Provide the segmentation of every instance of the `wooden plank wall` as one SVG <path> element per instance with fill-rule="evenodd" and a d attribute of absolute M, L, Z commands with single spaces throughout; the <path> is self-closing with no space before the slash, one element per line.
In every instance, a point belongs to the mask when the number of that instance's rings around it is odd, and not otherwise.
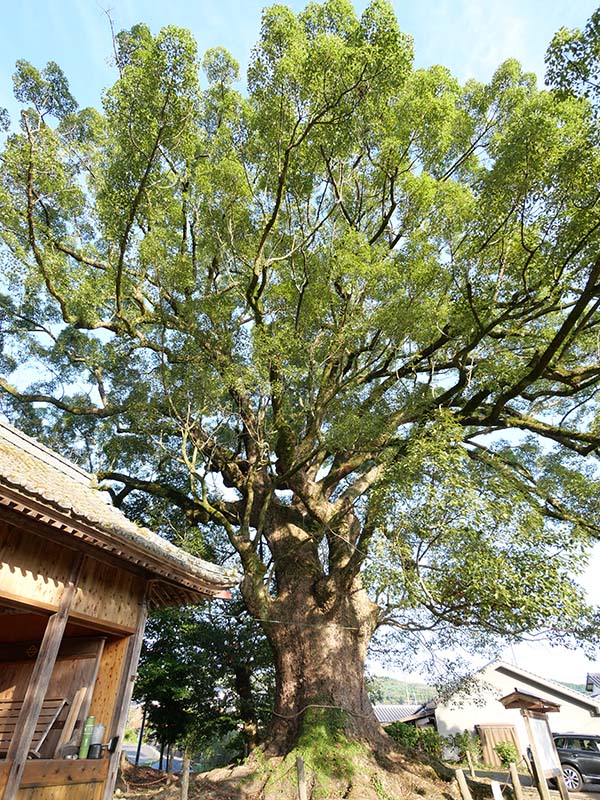
<path fill-rule="evenodd" d="M 54 545 L 50 548 L 44 537 L 29 533 L 25 535 L 16 527 L 0 519 L 0 599 L 16 602 L 52 612 L 56 610 L 68 576 L 73 557 L 73 550 Z M 134 573 L 88 556 L 85 561 L 69 618 L 97 628 L 109 630 L 126 635 L 134 632 L 139 605 L 145 590 L 145 579 Z"/>
<path fill-rule="evenodd" d="M 145 581 L 129 571 L 88 558 L 79 581 L 78 589 L 70 616 L 76 620 L 94 623 L 101 621 L 109 623 L 112 629 L 128 633 L 134 632 L 140 603 L 145 591 Z"/>
<path fill-rule="evenodd" d="M 95 671 L 96 656 L 99 646 L 104 640 L 90 639 L 80 640 L 80 652 L 74 651 L 79 641 L 75 639 L 65 641 L 54 668 L 46 696 L 56 698 L 65 698 L 71 707 L 77 691 L 81 686 L 91 686 Z M 34 659 L 26 661 L 21 660 L 12 662 L 2 660 L 0 666 L 0 700 L 20 700 L 24 698 L 34 664 Z M 51 755 L 60 735 L 60 729 L 58 728 L 50 733 L 42 749 L 42 756 L 47 757 Z"/>
<path fill-rule="evenodd" d="M 101 797 L 108 769 L 108 759 L 97 761 L 29 761 L 25 766 L 21 787 L 17 792 L 16 800 L 97 800 Z"/>
<path fill-rule="evenodd" d="M 16 800 L 98 800 L 101 796 L 102 784 L 76 784 L 74 785 L 68 785 L 48 787 L 30 788 L 25 788 L 19 789 L 16 796 Z"/>
<path fill-rule="evenodd" d="M 31 535 L 24 536 L 18 529 L 0 520 L 0 597 L 26 603 L 39 608 L 56 611 L 62 592 L 70 574 L 73 557 L 73 550 L 57 548 L 50 549 L 43 538 Z M 44 573 L 39 569 L 44 564 Z"/>
<path fill-rule="evenodd" d="M 17 800 L 101 800 L 109 764 L 108 759 L 94 762 L 86 761 L 28 761 L 25 766 L 21 786 L 16 795 Z M 4 788 L 11 764 L 0 760 L 0 798 Z"/>
<path fill-rule="evenodd" d="M 47 696 L 56 697 L 65 697 L 70 703 L 78 687 L 87 684 L 92 676 L 95 659 L 90 657 L 85 659 L 61 660 L 57 661 L 50 683 Z M 0 700 L 22 700 L 33 668 L 33 662 L 3 662 L 0 671 Z"/>
<path fill-rule="evenodd" d="M 110 730 L 115 704 L 122 678 L 128 644 L 130 637 L 105 642 L 106 643 L 102 655 L 89 713 L 95 716 L 96 722 L 104 724 L 106 728 L 106 739 L 111 738 L 116 732 Z"/>
<path fill-rule="evenodd" d="M 104 638 L 91 638 L 80 639 L 76 638 L 63 641 L 50 681 L 46 697 L 66 699 L 71 709 L 77 692 L 80 687 L 89 687 L 92 692 L 98 651 L 104 643 Z M 26 655 L 30 647 L 24 643 L 20 645 L 8 645 L 0 654 L 0 700 L 23 700 L 35 661 L 35 653 L 28 659 Z M 41 756 L 50 758 L 61 734 L 61 726 L 57 725 L 49 734 L 42 747 Z M 78 714 L 76 726 L 81 729 L 82 721 L 86 714 L 88 705 Z M 5 660 L 5 657 L 19 657 L 13 661 Z M 68 710 L 62 716 L 63 722 Z"/>
<path fill-rule="evenodd" d="M 34 662 L 3 662 L 0 669 L 0 700 L 21 700 L 24 698 L 26 689 L 34 666 Z"/>
<path fill-rule="evenodd" d="M 493 747 L 500 742 L 506 742 L 514 744 L 518 754 L 520 751 L 520 747 L 516 730 L 515 725 L 493 724 L 485 724 L 474 726 L 481 740 L 483 763 L 492 766 L 501 766 L 501 760 Z"/>
<path fill-rule="evenodd" d="M 105 778 L 108 770 L 108 759 L 100 760 L 76 760 L 72 761 L 58 760 L 49 761 L 39 760 L 28 761 L 25 767 L 22 780 L 22 788 L 36 788 L 44 786 L 53 786 L 82 784 L 102 782 Z"/>

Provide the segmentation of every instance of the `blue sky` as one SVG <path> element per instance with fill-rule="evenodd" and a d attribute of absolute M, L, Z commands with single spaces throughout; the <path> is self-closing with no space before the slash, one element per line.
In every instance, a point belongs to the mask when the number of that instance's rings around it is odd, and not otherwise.
<path fill-rule="evenodd" d="M 189 28 L 195 36 L 201 52 L 216 45 L 225 46 L 245 67 L 252 47 L 259 34 L 262 0 L 195 0 L 22 0 L 13 4 L 4 3 L 2 25 L 0 29 L 0 105 L 10 106 L 12 95 L 11 77 L 16 59 L 23 58 L 40 67 L 52 59 L 63 68 L 80 105 L 98 105 L 102 88 L 112 83 L 116 75 L 110 65 L 111 35 L 107 10 L 116 29 L 129 28 L 137 22 L 144 21 L 156 32 L 167 23 Z M 595 0 L 429 0 L 412 1 L 394 0 L 393 4 L 402 29 L 414 36 L 417 66 L 439 63 L 449 66 L 462 81 L 474 76 L 481 80 L 489 79 L 497 65 L 509 57 L 517 57 L 526 68 L 542 76 L 544 52 L 554 32 L 562 26 L 582 27 L 596 6 Z M 298 10 L 304 7 L 304 0 L 292 0 L 287 4 Z M 366 0 L 355 0 L 357 11 L 364 10 Z"/>
<path fill-rule="evenodd" d="M 116 76 L 111 64 L 111 32 L 107 10 L 117 31 L 139 22 L 146 22 L 155 33 L 167 23 L 191 29 L 198 43 L 200 52 L 217 45 L 227 47 L 245 69 L 253 44 L 259 36 L 261 11 L 264 4 L 261 0 L 194 0 L 24 0 L 10 4 L 5 0 L 0 31 L 0 106 L 13 107 L 11 77 L 16 59 L 23 58 L 42 68 L 50 60 L 56 61 L 65 71 L 73 93 L 80 105 L 99 105 L 102 88 L 111 85 Z M 416 65 L 445 64 L 463 81 L 473 77 L 486 82 L 502 61 L 510 57 L 517 57 L 527 70 L 534 71 L 543 80 L 543 63 L 545 50 L 555 31 L 562 27 L 583 27 L 599 0 L 415 0 L 394 0 L 393 4 L 402 29 L 415 38 Z M 538 646 L 522 646 L 506 653 L 507 658 L 538 674 L 576 682 L 584 681 L 587 668 L 600 671 L 600 664 L 589 665 L 582 654 L 558 650 L 548 651 Z M 591 600 L 600 604 L 599 557 L 595 558 L 585 583 L 589 588 Z M 304 7 L 304 0 L 292 0 L 288 4 L 298 11 Z M 355 8 L 361 12 L 366 5 L 365 0 L 356 0 Z"/>

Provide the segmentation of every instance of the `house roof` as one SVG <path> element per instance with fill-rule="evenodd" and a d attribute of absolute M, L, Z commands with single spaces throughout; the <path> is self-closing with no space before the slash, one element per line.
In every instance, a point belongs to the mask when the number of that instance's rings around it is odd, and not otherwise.
<path fill-rule="evenodd" d="M 600 716 L 600 701 L 583 693 L 572 689 L 556 681 L 535 674 L 502 660 L 494 662 L 490 666 L 504 673 L 515 677 L 546 690 L 565 699 L 565 700 L 587 708 L 593 716 Z"/>
<path fill-rule="evenodd" d="M 239 582 L 239 576 L 235 570 L 224 568 L 189 554 L 148 529 L 133 522 L 111 504 L 107 493 L 98 490 L 94 476 L 0 419 L 0 506 L 11 508 L 49 525 L 66 537 L 84 540 L 89 545 L 109 552 L 148 571 L 160 580 L 154 591 L 153 605 L 164 605 L 196 602 L 203 597 L 228 596 L 228 589 Z"/>
<path fill-rule="evenodd" d="M 571 689 L 556 681 L 534 674 L 515 665 L 501 660 L 491 662 L 475 673 L 480 674 L 489 670 L 495 670 L 526 684 L 528 688 L 535 687 L 536 691 L 546 692 L 550 693 L 555 697 L 561 698 L 563 702 L 569 702 L 584 708 L 588 710 L 593 717 L 600 716 L 600 698 L 594 698 L 581 692 Z M 526 694 L 522 689 L 516 687 L 515 692 Z M 556 703 L 548 698 L 542 698 L 545 702 Z M 437 699 L 432 703 L 435 705 L 442 701 Z"/>
<path fill-rule="evenodd" d="M 380 724 L 385 725 L 399 721 L 408 722 L 429 715 L 432 711 L 426 711 L 423 704 L 374 704 L 373 708 L 376 718 Z"/>

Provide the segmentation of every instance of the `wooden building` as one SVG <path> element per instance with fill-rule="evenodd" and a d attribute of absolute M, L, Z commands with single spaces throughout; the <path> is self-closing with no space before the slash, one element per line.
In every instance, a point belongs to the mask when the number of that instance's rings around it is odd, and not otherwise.
<path fill-rule="evenodd" d="M 148 608 L 198 603 L 207 598 L 228 596 L 228 589 L 237 582 L 238 575 L 185 553 L 149 530 L 133 524 L 95 488 L 93 476 L 6 424 L 0 421 L 0 800 L 107 800 L 112 797 L 119 759 L 119 742 L 123 734 Z M 75 758 L 86 719 L 91 716 L 106 729 L 101 742 L 114 744 L 102 747 L 98 758 Z"/>

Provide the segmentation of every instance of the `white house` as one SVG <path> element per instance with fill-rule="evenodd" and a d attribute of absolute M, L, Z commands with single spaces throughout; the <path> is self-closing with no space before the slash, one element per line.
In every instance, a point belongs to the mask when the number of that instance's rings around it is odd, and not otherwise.
<path fill-rule="evenodd" d="M 543 678 L 506 662 L 497 661 L 488 665 L 472 676 L 463 689 L 457 691 L 447 698 L 439 698 L 431 703 L 435 709 L 436 726 L 440 734 L 447 736 L 466 730 L 479 734 L 485 749 L 491 750 L 494 742 L 513 740 L 521 753 L 525 754 L 528 743 L 523 718 L 517 709 L 505 709 L 498 700 L 516 690 L 523 691 L 559 705 L 561 710 L 548 716 L 552 731 L 563 733 L 574 732 L 600 735 L 600 699 L 570 689 L 557 682 Z"/>

